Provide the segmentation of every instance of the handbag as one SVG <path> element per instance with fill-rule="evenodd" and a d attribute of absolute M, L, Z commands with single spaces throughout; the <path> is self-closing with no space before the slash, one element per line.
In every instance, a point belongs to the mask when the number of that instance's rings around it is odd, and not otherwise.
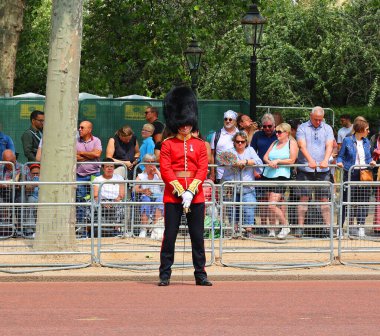
<path fill-rule="evenodd" d="M 361 170 L 360 171 L 360 181 L 373 181 L 373 174 L 371 170 L 367 169 L 363 169 Z"/>

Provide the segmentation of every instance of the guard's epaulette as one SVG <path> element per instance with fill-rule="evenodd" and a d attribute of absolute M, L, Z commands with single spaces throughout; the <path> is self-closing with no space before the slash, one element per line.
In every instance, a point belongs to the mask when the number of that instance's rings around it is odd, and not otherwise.
<path fill-rule="evenodd" d="M 161 142 L 163 142 L 167 140 L 175 138 L 175 136 L 170 136 L 166 138 Z"/>

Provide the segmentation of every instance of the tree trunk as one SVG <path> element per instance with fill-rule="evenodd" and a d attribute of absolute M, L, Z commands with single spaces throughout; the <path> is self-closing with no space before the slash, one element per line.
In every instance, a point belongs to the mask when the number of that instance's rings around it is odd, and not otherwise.
<path fill-rule="evenodd" d="M 78 105 L 79 81 L 82 28 L 82 20 L 83 0 L 54 0 L 52 6 L 52 28 L 50 41 L 45 110 L 45 118 L 40 181 L 71 182 L 76 181 L 76 150 L 75 152 Z M 46 206 L 40 205 L 38 211 L 36 238 L 34 248 L 40 250 L 69 250 L 75 248 L 75 225 L 76 219 L 74 206 Z M 39 203 L 75 203 L 75 186 L 53 185 L 40 185 Z"/>
<path fill-rule="evenodd" d="M 15 72 L 17 49 L 20 33 L 23 27 L 23 17 L 25 0 L 1 0 L 0 3 L 0 96 L 4 96 L 6 94 L 13 95 L 13 91 Z"/>

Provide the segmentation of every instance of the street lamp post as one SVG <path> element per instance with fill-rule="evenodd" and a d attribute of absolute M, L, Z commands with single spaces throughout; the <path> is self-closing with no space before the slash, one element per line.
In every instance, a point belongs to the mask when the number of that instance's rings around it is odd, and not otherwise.
<path fill-rule="evenodd" d="M 252 120 L 256 121 L 257 114 L 256 110 L 257 100 L 257 89 L 256 85 L 257 67 L 257 58 L 256 51 L 260 46 L 260 42 L 262 35 L 263 31 L 263 27 L 267 20 L 260 14 L 256 4 L 251 4 L 248 11 L 244 16 L 241 21 L 244 31 L 247 45 L 253 45 L 253 55 L 251 56 L 250 67 L 250 116 Z"/>
<path fill-rule="evenodd" d="M 184 53 L 191 78 L 191 87 L 194 93 L 197 94 L 197 88 L 198 72 L 200 64 L 202 53 L 203 55 L 203 50 L 199 47 L 198 43 L 195 38 L 193 38 L 188 47 L 184 52 Z"/>

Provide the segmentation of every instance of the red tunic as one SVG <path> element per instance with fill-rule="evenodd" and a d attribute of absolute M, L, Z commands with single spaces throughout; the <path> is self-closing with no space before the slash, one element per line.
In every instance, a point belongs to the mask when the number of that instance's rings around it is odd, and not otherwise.
<path fill-rule="evenodd" d="M 194 180 L 199 180 L 200 182 L 196 188 L 194 197 L 192 203 L 200 203 L 205 202 L 202 185 L 207 176 L 208 164 L 207 150 L 204 141 L 198 138 L 192 137 L 185 141 L 177 137 L 166 139 L 162 144 L 160 155 L 160 170 L 162 178 L 165 183 L 164 197 L 163 201 L 169 203 L 181 203 L 182 199 L 178 194 L 174 188 L 176 179 L 183 188 L 183 191 L 188 189 Z M 193 177 L 178 177 L 177 175 L 183 175 L 183 171 L 187 173 L 184 175 L 190 175 Z"/>

